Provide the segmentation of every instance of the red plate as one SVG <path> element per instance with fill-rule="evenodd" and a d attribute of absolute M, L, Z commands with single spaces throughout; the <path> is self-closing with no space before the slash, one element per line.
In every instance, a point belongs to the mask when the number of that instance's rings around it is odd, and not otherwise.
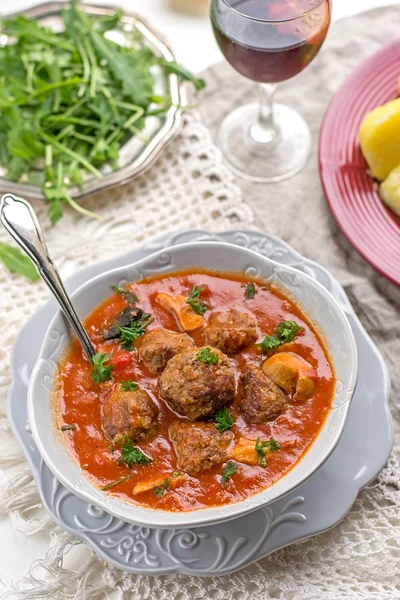
<path fill-rule="evenodd" d="M 400 286 L 400 219 L 382 203 L 379 196 L 377 183 L 368 173 L 368 168 L 358 143 L 358 131 L 363 118 L 370 110 L 391 100 L 398 96 L 397 82 L 400 76 L 400 41 L 396 41 L 386 46 L 363 63 L 346 81 L 333 98 L 327 110 L 321 129 L 319 155 L 321 180 L 331 209 L 339 225 L 354 247 L 378 270 L 396 284 Z"/>

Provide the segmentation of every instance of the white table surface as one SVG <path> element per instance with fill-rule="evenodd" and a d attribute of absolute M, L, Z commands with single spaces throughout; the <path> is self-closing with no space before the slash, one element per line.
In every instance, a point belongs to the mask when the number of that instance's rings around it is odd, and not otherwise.
<path fill-rule="evenodd" d="M 96 0 L 95 4 L 117 4 L 126 10 L 135 11 L 141 14 L 146 18 L 169 39 L 180 60 L 190 69 L 197 72 L 205 69 L 222 58 L 221 54 L 214 40 L 209 23 L 207 18 L 185 16 L 168 10 L 166 0 Z M 2 590 L 2 579 L 20 579 L 29 569 L 33 561 L 44 556 L 48 547 L 48 533 L 36 534 L 29 537 L 14 530 L 11 521 L 7 518 L 0 522 L 0 594 Z M 333 0 L 333 16 L 335 20 L 374 8 L 397 3 L 397 0 Z M 11 11 L 23 10 L 37 3 L 30 0 L 0 0 L 0 15 L 6 14 Z"/>

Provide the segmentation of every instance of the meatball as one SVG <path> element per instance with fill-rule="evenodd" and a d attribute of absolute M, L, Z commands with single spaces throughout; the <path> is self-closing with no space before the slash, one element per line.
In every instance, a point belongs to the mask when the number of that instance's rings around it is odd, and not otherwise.
<path fill-rule="evenodd" d="M 193 341 L 190 337 L 183 333 L 177 333 L 159 328 L 146 333 L 139 349 L 139 356 L 153 374 L 160 375 L 165 368 L 168 362 L 171 358 L 185 349 L 194 345 Z"/>
<path fill-rule="evenodd" d="M 169 360 L 160 378 L 160 394 L 174 411 L 179 414 L 193 420 L 212 416 L 217 411 L 227 404 L 233 401 L 235 394 L 235 380 L 234 371 L 229 360 L 221 351 L 214 349 L 189 348 Z M 198 356 L 201 350 L 205 350 L 213 355 L 218 355 L 216 364 L 202 361 Z"/>
<path fill-rule="evenodd" d="M 256 341 L 257 337 L 257 324 L 255 318 L 251 315 L 232 307 L 228 312 L 219 312 L 212 314 L 209 320 L 208 325 L 205 329 L 206 342 L 227 354 L 234 354 L 238 352 Z"/>
<path fill-rule="evenodd" d="M 240 389 L 240 408 L 246 421 L 250 424 L 261 423 L 275 418 L 287 408 L 288 402 L 288 397 L 261 369 L 254 366 L 246 366 L 241 375 L 239 383 Z"/>
<path fill-rule="evenodd" d="M 135 443 L 148 439 L 155 433 L 156 429 L 158 414 L 158 409 L 146 391 L 140 389 L 133 391 L 115 390 L 103 405 L 102 418 L 102 428 L 108 440 L 114 441 L 120 437 L 125 436 Z"/>
<path fill-rule="evenodd" d="M 186 472 L 191 475 L 207 470 L 225 461 L 227 457 L 227 449 L 233 438 L 233 433 L 229 431 L 223 433 L 219 433 L 214 424 L 194 423 L 176 421 L 171 424 L 169 430 L 170 438 L 174 443 L 175 449 L 178 459 L 178 468 Z"/>

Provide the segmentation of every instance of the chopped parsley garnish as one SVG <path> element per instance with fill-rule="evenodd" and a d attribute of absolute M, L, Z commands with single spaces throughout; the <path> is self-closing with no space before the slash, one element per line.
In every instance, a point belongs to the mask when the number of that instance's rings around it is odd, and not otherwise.
<path fill-rule="evenodd" d="M 154 494 L 158 497 L 162 497 L 167 489 L 169 488 L 170 484 L 169 478 L 165 478 L 161 484 L 153 487 Z"/>
<path fill-rule="evenodd" d="M 76 429 L 76 425 L 75 424 L 71 424 L 69 425 L 65 425 L 61 426 L 60 430 L 63 431 L 67 431 Z"/>
<path fill-rule="evenodd" d="M 296 322 L 292 321 L 285 321 L 280 323 L 276 326 L 274 334 L 280 339 L 282 343 L 291 342 L 295 337 L 301 328 Z"/>
<path fill-rule="evenodd" d="M 222 472 L 221 483 L 222 487 L 226 487 L 227 484 L 231 478 L 237 471 L 237 464 L 232 461 L 228 461 L 226 465 L 223 468 Z"/>
<path fill-rule="evenodd" d="M 197 357 L 198 360 L 204 363 L 217 364 L 219 359 L 219 357 L 217 353 L 212 353 L 210 348 L 206 347 L 207 348 L 203 348 L 198 352 Z"/>
<path fill-rule="evenodd" d="M 131 380 L 130 378 L 129 380 L 120 382 L 122 391 L 136 391 L 139 389 L 139 385 Z"/>
<path fill-rule="evenodd" d="M 103 491 L 106 491 L 117 485 L 118 485 L 131 478 L 132 476 L 132 474 L 127 474 L 127 475 L 113 482 L 108 484 L 100 489 Z"/>
<path fill-rule="evenodd" d="M 257 292 L 256 293 L 256 288 L 254 283 L 253 282 L 249 282 L 249 283 L 244 285 L 245 289 L 245 294 L 244 292 L 245 299 L 254 299 Z"/>
<path fill-rule="evenodd" d="M 122 347 L 126 350 L 132 350 L 133 346 L 133 342 L 139 337 L 145 334 L 147 328 L 154 320 L 150 313 L 143 313 L 140 318 L 132 321 L 129 326 L 125 327 L 118 327 L 122 344 Z"/>
<path fill-rule="evenodd" d="M 127 440 L 122 444 L 121 449 L 121 456 L 120 463 L 125 465 L 131 467 L 135 464 L 146 465 L 151 463 L 152 459 L 145 455 L 139 448 L 135 447 L 131 441 Z"/>
<path fill-rule="evenodd" d="M 205 303 L 200 300 L 200 296 L 205 287 L 204 285 L 198 286 L 195 284 L 193 284 L 192 289 L 188 298 L 186 302 L 192 309 L 196 314 L 203 315 L 207 310 Z"/>
<path fill-rule="evenodd" d="M 219 432 L 223 432 L 229 429 L 234 425 L 234 420 L 233 422 L 231 411 L 225 407 L 216 414 L 215 419 L 215 425 Z"/>
<path fill-rule="evenodd" d="M 280 450 L 281 446 L 272 436 L 269 441 L 260 442 L 260 438 L 257 438 L 255 446 L 255 449 L 258 455 L 259 459 L 259 463 L 261 467 L 266 467 L 266 457 L 267 451 L 271 452 L 275 452 Z"/>
<path fill-rule="evenodd" d="M 110 285 L 111 289 L 116 293 L 120 295 L 130 304 L 134 304 L 140 301 L 136 294 L 131 291 L 127 289 L 121 288 L 115 285 Z"/>
<path fill-rule="evenodd" d="M 293 341 L 293 340 L 301 328 L 298 324 L 293 321 L 285 321 L 277 324 L 274 331 L 273 335 L 266 335 L 264 339 L 261 343 L 255 345 L 260 348 L 263 354 L 264 354 L 273 349 L 279 348 L 282 344 Z"/>
<path fill-rule="evenodd" d="M 265 354 L 270 350 L 279 348 L 282 344 L 282 342 L 274 336 L 266 335 L 264 339 L 261 343 L 256 344 L 256 346 L 260 348 L 263 354 Z"/>
<path fill-rule="evenodd" d="M 97 353 L 92 357 L 92 362 L 93 368 L 91 376 L 94 382 L 100 384 L 105 382 L 111 379 L 112 372 L 114 368 L 112 365 L 105 365 L 105 363 L 109 361 L 111 357 L 109 354 L 101 353 Z"/>
<path fill-rule="evenodd" d="M 176 470 L 174 472 L 173 470 L 172 477 L 175 478 L 176 478 L 180 476 L 181 475 L 180 471 Z"/>

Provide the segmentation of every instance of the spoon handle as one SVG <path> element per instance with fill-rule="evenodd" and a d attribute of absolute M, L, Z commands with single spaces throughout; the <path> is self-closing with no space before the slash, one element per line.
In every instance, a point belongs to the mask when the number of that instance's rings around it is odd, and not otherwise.
<path fill-rule="evenodd" d="M 0 205 L 0 218 L 3 225 L 36 266 L 39 274 L 50 289 L 61 307 L 63 312 L 74 331 L 88 359 L 92 359 L 96 352 L 81 322 L 76 313 L 57 270 L 49 255 L 41 227 L 30 204 L 25 200 L 8 193 L 2 197 Z"/>

